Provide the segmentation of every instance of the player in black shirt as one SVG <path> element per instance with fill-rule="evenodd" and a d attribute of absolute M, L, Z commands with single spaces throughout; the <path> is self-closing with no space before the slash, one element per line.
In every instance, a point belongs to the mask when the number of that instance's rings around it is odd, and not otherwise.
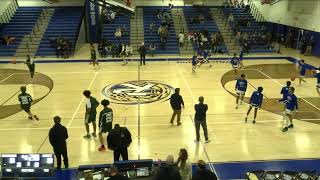
<path fill-rule="evenodd" d="M 106 150 L 106 146 L 105 148 L 103 138 L 102 136 L 102 133 L 106 133 L 111 131 L 112 129 L 113 113 L 112 109 L 107 106 L 110 104 L 108 100 L 102 100 L 101 103 L 104 107 L 104 109 L 100 112 L 99 119 L 99 141 L 100 139 L 101 147 L 97 149 L 100 151 L 102 151 Z"/>
<path fill-rule="evenodd" d="M 29 55 L 27 55 L 27 58 L 25 64 L 28 66 L 31 78 L 33 79 L 35 71 L 35 64 L 33 60 L 31 59 Z"/>
<path fill-rule="evenodd" d="M 91 59 L 90 64 L 93 64 L 94 69 L 96 64 L 99 68 L 99 63 L 97 61 L 96 52 L 95 47 L 93 43 L 91 43 L 90 46 L 91 56 L 90 61 Z"/>
<path fill-rule="evenodd" d="M 39 118 L 35 115 L 32 114 L 30 108 L 31 110 L 31 105 L 33 100 L 32 99 L 31 95 L 27 93 L 26 92 L 26 88 L 27 87 L 23 86 L 19 89 L 21 90 L 21 94 L 18 95 L 18 98 L 20 102 L 21 108 L 29 115 L 28 119 L 32 120 L 34 117 L 38 122 L 39 120 Z"/>

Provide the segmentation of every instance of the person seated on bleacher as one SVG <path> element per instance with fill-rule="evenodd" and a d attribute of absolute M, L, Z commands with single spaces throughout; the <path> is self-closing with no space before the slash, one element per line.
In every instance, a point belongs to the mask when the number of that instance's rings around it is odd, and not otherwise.
<path fill-rule="evenodd" d="M 199 160 L 197 163 L 197 168 L 196 173 L 193 174 L 192 180 L 218 180 L 218 179 L 215 173 L 207 169 L 206 168 L 205 162 L 203 160 Z"/>
<path fill-rule="evenodd" d="M 226 8 L 229 8 L 230 4 L 229 6 L 229 0 L 225 0 L 222 5 L 223 6 Z"/>
<path fill-rule="evenodd" d="M 233 0 L 230 0 L 229 2 L 229 6 L 230 8 L 234 8 L 235 7 L 234 4 Z"/>
<path fill-rule="evenodd" d="M 235 27 L 234 26 L 234 17 L 232 13 L 231 12 L 228 18 L 228 22 L 231 28 Z"/>
<path fill-rule="evenodd" d="M 160 26 L 161 28 L 160 27 L 158 31 L 160 38 L 161 47 L 164 49 L 167 42 L 168 36 L 169 36 L 169 32 L 167 28 L 167 26 L 162 26 L 164 25 Z"/>
<path fill-rule="evenodd" d="M 177 167 L 174 163 L 174 159 L 172 155 L 168 155 L 166 160 L 166 164 L 165 165 L 161 165 L 159 162 L 158 172 L 157 172 L 155 177 L 154 180 L 182 180 L 181 176 Z"/>
<path fill-rule="evenodd" d="M 69 58 L 71 54 L 71 42 L 65 39 L 63 39 L 62 50 L 64 60 L 65 59 Z"/>
<path fill-rule="evenodd" d="M 162 13 L 160 9 L 157 9 L 156 13 L 156 17 L 159 19 L 163 18 L 162 17 Z"/>
<path fill-rule="evenodd" d="M 152 22 L 149 27 L 149 29 L 151 33 L 155 33 L 156 31 L 156 25 Z"/>
<path fill-rule="evenodd" d="M 119 174 L 118 169 L 116 166 L 112 165 L 109 169 L 110 176 L 109 180 L 128 180 L 128 177 L 124 176 Z"/>
<path fill-rule="evenodd" d="M 238 0 L 235 0 L 234 3 L 235 8 L 240 8 L 240 4 Z"/>
<path fill-rule="evenodd" d="M 205 22 L 205 17 L 203 15 L 199 15 L 198 18 L 199 18 L 199 22 L 202 24 L 206 23 Z"/>
<path fill-rule="evenodd" d="M 241 0 L 240 4 L 240 8 L 245 8 L 245 4 L 244 0 Z"/>
<path fill-rule="evenodd" d="M 247 13 L 250 13 L 250 5 L 248 3 L 245 7 L 245 11 L 243 12 Z"/>
<path fill-rule="evenodd" d="M 2 44 L 5 45 L 9 45 L 14 43 L 16 39 L 15 37 L 8 36 L 4 36 L 2 39 Z"/>
<path fill-rule="evenodd" d="M 120 27 L 118 27 L 115 32 L 115 36 L 118 41 L 120 41 L 120 39 L 122 36 L 122 32 Z"/>
<path fill-rule="evenodd" d="M 130 35 L 129 34 L 127 30 L 126 25 L 124 25 L 119 29 L 121 29 L 121 33 L 123 37 Z"/>

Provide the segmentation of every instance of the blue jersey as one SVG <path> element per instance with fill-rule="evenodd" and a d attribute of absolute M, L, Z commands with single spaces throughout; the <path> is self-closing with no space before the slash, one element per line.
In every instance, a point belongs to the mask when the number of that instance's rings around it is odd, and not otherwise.
<path fill-rule="evenodd" d="M 320 84 L 320 72 L 318 73 L 317 73 L 313 76 L 317 78 L 317 84 Z"/>
<path fill-rule="evenodd" d="M 283 96 L 283 98 L 284 100 L 287 96 L 289 92 L 289 88 L 291 87 L 288 86 L 286 86 L 282 88 L 280 94 L 284 95 Z"/>
<path fill-rule="evenodd" d="M 261 106 L 263 99 L 263 94 L 260 92 L 259 91 L 255 91 L 251 96 L 250 100 L 250 104 L 255 106 L 257 107 L 261 107 Z"/>
<path fill-rule="evenodd" d="M 208 58 L 209 54 L 207 51 L 204 51 L 203 54 L 203 58 L 206 59 Z"/>
<path fill-rule="evenodd" d="M 306 68 L 306 64 L 299 63 L 300 68 L 300 72 L 299 72 L 301 76 L 304 76 L 306 72 L 307 66 Z"/>
<path fill-rule="evenodd" d="M 236 88 L 237 90 L 245 92 L 247 89 L 247 80 L 245 79 L 238 79 L 236 83 Z"/>
<path fill-rule="evenodd" d="M 288 94 L 287 97 L 280 100 L 278 101 L 283 102 L 285 102 L 286 106 L 286 110 L 287 109 L 291 111 L 295 111 L 293 110 L 298 109 L 297 98 L 294 94 Z"/>
<path fill-rule="evenodd" d="M 193 56 L 192 59 L 192 64 L 194 67 L 197 63 L 197 56 Z"/>
<path fill-rule="evenodd" d="M 239 64 L 239 59 L 237 57 L 233 57 L 230 62 L 232 65 L 233 66 L 238 66 Z"/>

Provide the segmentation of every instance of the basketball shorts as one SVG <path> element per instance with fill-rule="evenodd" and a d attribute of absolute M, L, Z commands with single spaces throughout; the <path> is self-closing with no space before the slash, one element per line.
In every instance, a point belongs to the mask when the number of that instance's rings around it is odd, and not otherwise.
<path fill-rule="evenodd" d="M 31 105 L 21 105 L 21 108 L 27 113 L 31 112 L 30 111 Z"/>
<path fill-rule="evenodd" d="M 111 131 L 112 127 L 109 126 L 108 128 L 108 125 L 104 124 L 101 124 L 99 127 L 99 132 L 102 133 L 107 133 Z"/>
<path fill-rule="evenodd" d="M 239 65 L 232 65 L 232 68 L 235 69 L 239 69 Z"/>
<path fill-rule="evenodd" d="M 96 120 L 96 113 L 89 113 L 91 114 L 86 114 L 85 117 L 85 123 L 88 124 L 92 122 L 95 122 Z"/>
<path fill-rule="evenodd" d="M 245 91 L 236 90 L 238 91 L 235 92 L 239 95 L 244 95 L 245 93 Z"/>
<path fill-rule="evenodd" d="M 256 104 L 251 103 L 250 106 L 257 109 L 260 107 Z"/>
<path fill-rule="evenodd" d="M 293 112 L 294 111 L 287 109 L 285 109 L 285 113 L 287 114 L 291 114 L 292 116 Z"/>

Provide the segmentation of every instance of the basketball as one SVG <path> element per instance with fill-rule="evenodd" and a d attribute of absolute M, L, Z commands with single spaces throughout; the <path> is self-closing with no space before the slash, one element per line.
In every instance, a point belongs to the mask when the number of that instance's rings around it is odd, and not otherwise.
<path fill-rule="evenodd" d="M 13 64 L 16 64 L 17 62 L 15 58 L 11 60 L 12 65 Z"/>
<path fill-rule="evenodd" d="M 292 76 L 294 77 L 291 77 L 291 81 L 295 81 L 296 77 Z"/>

